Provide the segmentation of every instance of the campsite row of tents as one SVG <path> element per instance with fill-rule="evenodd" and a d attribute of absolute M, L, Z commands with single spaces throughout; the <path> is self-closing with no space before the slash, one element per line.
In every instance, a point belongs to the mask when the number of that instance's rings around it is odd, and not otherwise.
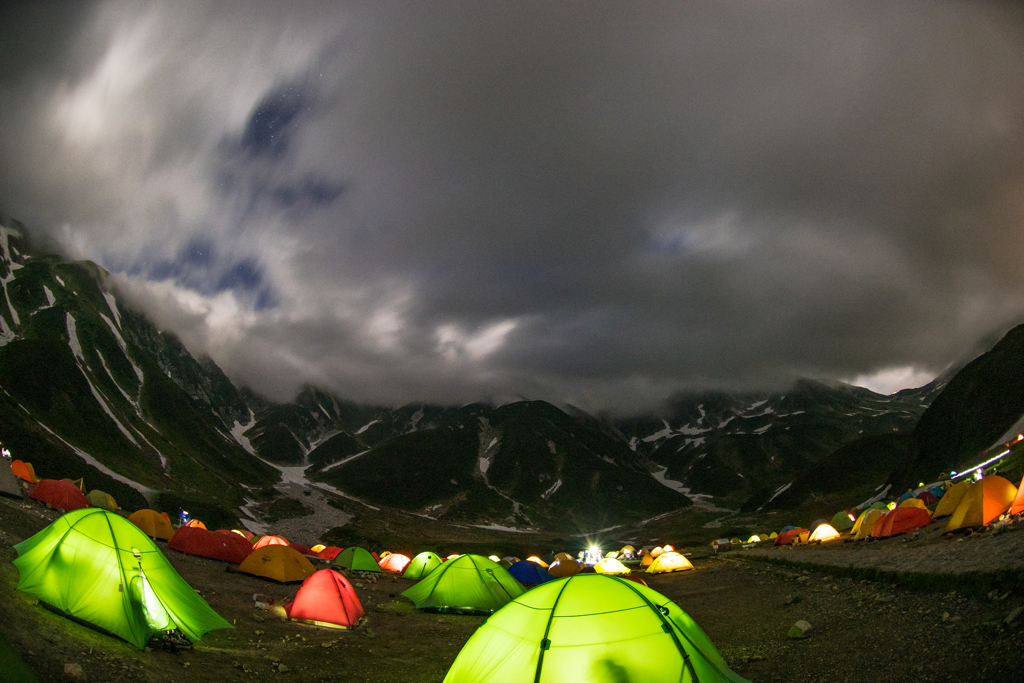
<path fill-rule="evenodd" d="M 444 680 L 454 682 L 487 681 L 499 670 L 502 680 L 572 678 L 572 673 L 598 667 L 608 674 L 624 671 L 651 681 L 688 680 L 743 682 L 726 664 L 706 635 L 677 605 L 644 584 L 601 573 L 579 573 L 545 582 L 529 591 L 495 560 L 470 554 L 445 559 L 420 553 L 416 558 L 393 561 L 393 569 L 420 571 L 421 579 L 404 593 L 420 610 L 450 613 L 482 613 L 492 615 L 466 643 Z M 49 526 L 16 546 L 19 588 L 58 611 L 120 637 L 142 649 L 154 634 L 173 628 L 196 640 L 212 629 L 231 628 L 175 571 L 159 548 L 138 526 L 121 516 L 93 506 L 66 513 Z M 363 608 L 349 579 L 331 567 L 309 573 L 284 611 L 289 619 L 321 626 L 350 627 L 363 616 Z M 309 565 L 309 560 L 288 545 L 270 543 L 249 553 L 242 565 L 262 557 L 284 556 Z M 183 542 L 209 534 L 249 544 L 241 535 L 185 526 L 176 530 Z M 374 559 L 365 549 L 347 549 L 334 558 L 366 570 Z M 374 563 L 379 569 L 393 553 Z M 522 560 L 541 569 L 539 561 Z"/>
<path fill-rule="evenodd" d="M 945 486 L 941 485 L 917 493 L 907 492 L 891 503 L 875 502 L 868 506 L 855 517 L 852 511 L 839 511 L 830 522 L 818 520 L 808 528 L 787 527 L 773 536 L 775 545 L 783 545 L 822 542 L 844 538 L 855 540 L 879 539 L 912 532 L 930 525 L 940 518 L 948 517 L 942 534 L 962 529 L 974 529 L 988 525 L 1004 514 L 1015 515 L 1024 512 L 1024 480 L 1019 488 L 1003 477 L 991 474 L 977 481 L 967 480 Z"/>

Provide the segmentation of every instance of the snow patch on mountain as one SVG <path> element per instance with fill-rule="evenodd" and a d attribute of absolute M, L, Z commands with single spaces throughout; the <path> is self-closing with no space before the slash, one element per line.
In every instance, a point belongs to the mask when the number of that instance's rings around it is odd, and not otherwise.
<path fill-rule="evenodd" d="M 561 486 L 563 482 L 562 479 L 558 479 L 552 487 L 551 487 L 540 496 L 546 500 L 550 498 Z"/>
<path fill-rule="evenodd" d="M 250 454 L 255 455 L 255 450 L 250 443 L 248 439 L 244 436 L 244 432 L 253 426 L 255 419 L 250 409 L 250 421 L 243 426 L 237 419 L 234 423 L 231 430 L 231 435 L 237 443 L 243 447 Z"/>
<path fill-rule="evenodd" d="M 95 458 L 87 453 L 69 443 L 50 429 L 44 423 L 37 423 L 53 436 L 59 440 L 72 450 L 80 457 L 93 467 L 114 479 L 131 487 L 138 491 L 145 496 L 148 493 L 152 493 L 154 490 L 115 472 L 104 465 Z"/>
<path fill-rule="evenodd" d="M 358 429 L 354 434 L 359 435 L 363 433 L 372 426 L 380 422 L 380 420 L 376 419 L 366 424 Z"/>
<path fill-rule="evenodd" d="M 119 313 L 114 296 L 108 292 L 101 292 L 117 324 L 117 327 L 120 328 L 121 324 Z"/>

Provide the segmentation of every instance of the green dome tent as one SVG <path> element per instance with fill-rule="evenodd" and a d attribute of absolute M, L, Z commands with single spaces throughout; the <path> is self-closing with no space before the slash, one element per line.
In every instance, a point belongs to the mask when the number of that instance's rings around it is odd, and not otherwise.
<path fill-rule="evenodd" d="M 15 546 L 19 556 L 13 562 L 21 575 L 17 588 L 75 619 L 100 628 L 142 649 L 153 634 L 176 628 L 194 641 L 212 629 L 231 628 L 180 576 L 149 537 L 132 523 L 116 514 L 91 506 L 67 513 L 33 536 Z"/>
<path fill-rule="evenodd" d="M 580 574 L 539 585 L 502 608 L 481 625 L 462 649 L 445 678 L 444 683 L 475 683 L 497 679 L 507 683 L 557 683 L 586 680 L 595 683 L 609 683 L 628 680 L 649 683 L 710 682 L 747 683 L 732 671 L 699 626 L 674 603 L 652 589 L 626 579 L 596 574 Z"/>
<path fill-rule="evenodd" d="M 112 512 L 116 512 L 118 508 L 116 501 L 107 493 L 97 489 L 92 489 L 87 496 L 87 498 L 92 506 L 104 509 Z"/>
<path fill-rule="evenodd" d="M 839 510 L 831 519 L 830 524 L 835 530 L 840 532 L 852 529 L 856 521 L 856 516 L 851 520 L 851 514 L 844 510 Z"/>
<path fill-rule="evenodd" d="M 483 556 L 468 554 L 443 563 L 402 594 L 414 602 L 417 609 L 453 613 L 491 613 L 525 592 L 523 586 L 498 564 Z"/>
<path fill-rule="evenodd" d="M 380 566 L 370 553 L 364 549 L 357 547 L 350 547 L 345 549 L 333 560 L 333 566 L 356 571 L 381 572 Z"/>
<path fill-rule="evenodd" d="M 434 569 L 442 564 L 441 559 L 434 553 L 427 550 L 416 555 L 410 562 L 403 574 L 403 578 L 419 580 L 428 574 Z"/>

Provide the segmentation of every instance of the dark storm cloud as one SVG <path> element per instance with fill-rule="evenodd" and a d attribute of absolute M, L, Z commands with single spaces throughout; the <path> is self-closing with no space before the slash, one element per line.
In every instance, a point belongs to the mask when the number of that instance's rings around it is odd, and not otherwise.
<path fill-rule="evenodd" d="M 188 4 L 97 3 L 48 28 L 44 10 L 24 11 L 0 31 L 45 48 L 8 66 L 1 81 L 0 194 L 9 212 L 52 231 L 72 249 L 125 274 L 124 287 L 196 350 L 207 350 L 235 378 L 283 399 L 302 382 L 316 382 L 359 400 L 470 400 L 524 395 L 625 410 L 652 404 L 679 387 L 767 387 L 797 375 L 926 377 L 971 351 L 979 338 L 1018 321 L 1024 312 L 1024 199 L 1024 20 L 1015 3 L 669 3 L 265 3 Z"/>

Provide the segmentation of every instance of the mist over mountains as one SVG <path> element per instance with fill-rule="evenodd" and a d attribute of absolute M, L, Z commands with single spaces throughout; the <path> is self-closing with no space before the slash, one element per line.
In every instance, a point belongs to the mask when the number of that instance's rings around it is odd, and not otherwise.
<path fill-rule="evenodd" d="M 919 477 L 933 477 L 991 445 L 1024 414 L 1024 327 L 1011 330 L 990 352 L 923 387 L 884 397 L 859 387 L 802 380 L 779 393 L 702 392 L 672 397 L 661 414 L 615 419 L 537 400 L 504 404 L 368 406 L 308 386 L 289 404 L 274 403 L 237 386 L 208 358 L 194 358 L 175 336 L 158 330 L 143 313 L 126 306 L 105 271 L 91 262 L 72 262 L 32 243 L 26 227 L 6 218 L 0 228 L 0 390 L 0 441 L 45 477 L 85 478 L 88 487 L 110 491 L 125 508 L 189 506 L 224 524 L 253 521 L 252 504 L 281 497 L 275 486 L 284 475 L 314 487 L 342 507 L 356 503 L 364 509 L 383 507 L 438 522 L 499 528 L 598 529 L 648 519 L 697 503 L 747 510 L 792 508 L 815 494 L 842 492 L 852 506 L 888 482 L 900 486 Z"/>

